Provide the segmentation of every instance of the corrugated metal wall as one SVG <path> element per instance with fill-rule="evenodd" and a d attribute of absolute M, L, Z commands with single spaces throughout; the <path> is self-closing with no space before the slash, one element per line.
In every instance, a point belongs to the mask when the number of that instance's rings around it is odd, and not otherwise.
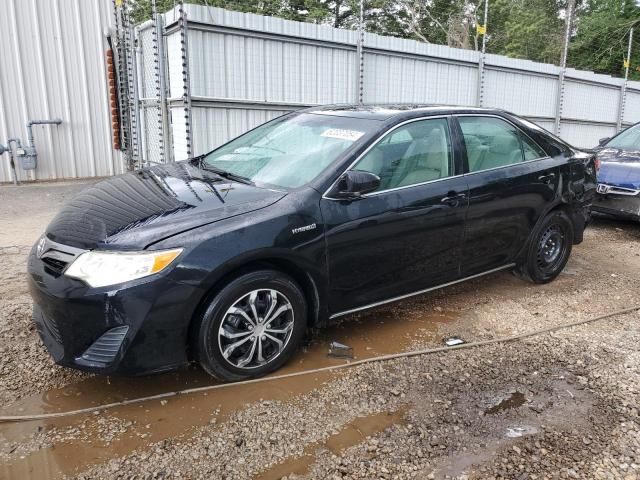
<path fill-rule="evenodd" d="M 188 42 L 190 85 L 193 98 L 192 133 L 194 155 L 204 153 L 240 133 L 286 111 L 310 105 L 328 103 L 352 103 L 357 100 L 358 84 L 357 33 L 353 31 L 186 4 L 188 23 Z M 364 101 L 382 103 L 400 102 L 475 105 L 477 101 L 479 52 L 366 33 L 364 39 Z M 560 69 L 556 66 L 494 55 L 486 55 L 483 106 L 502 108 L 525 116 L 553 132 L 557 107 Z M 593 147 L 601 137 L 615 133 L 622 79 L 567 69 L 561 115 L 560 136 L 576 146 Z M 182 94 L 179 32 L 175 26 L 176 11 L 165 14 L 170 87 L 170 95 L 176 103 Z M 628 82 L 624 125 L 640 121 L 640 82 Z M 174 108 L 173 135 L 175 159 L 184 158 L 185 149 L 180 147 L 180 136 L 184 130 L 181 109 Z"/>
<path fill-rule="evenodd" d="M 357 32 L 348 30 L 193 5 L 185 5 L 188 22 L 188 60 L 191 102 L 191 125 L 186 124 L 180 33 L 175 9 L 163 16 L 166 28 L 166 59 L 171 125 L 163 144 L 173 150 L 162 160 L 186 158 L 188 147 L 186 132 L 190 132 L 193 154 L 203 153 L 250 128 L 287 111 L 316 104 L 356 102 L 358 94 Z M 39 157 L 34 179 L 55 179 L 106 176 L 124 172 L 122 156 L 112 146 L 105 52 L 107 45 L 105 34 L 113 23 L 112 0 L 4 0 L 0 22 L 0 144 L 17 135 L 26 143 L 26 123 L 28 119 L 63 118 L 61 126 L 38 126 L 34 128 Z M 476 105 L 479 53 L 366 33 L 364 39 L 364 72 L 363 97 L 365 102 L 401 102 Z M 549 130 L 553 130 L 557 104 L 559 67 L 492 55 L 486 57 L 483 105 L 502 108 L 527 116 Z M 568 69 L 565 82 L 560 136 L 578 146 L 589 147 L 615 132 L 622 79 Z M 140 84 L 142 97 L 154 97 L 150 62 L 154 61 L 149 31 L 140 30 Z M 144 156 L 152 160 L 159 156 L 160 138 L 157 129 L 158 109 L 152 106 L 142 116 Z M 623 124 L 640 121 L 640 82 L 628 82 Z M 0 182 L 11 181 L 7 154 L 0 157 Z M 26 179 L 26 173 L 19 170 L 20 179 Z"/>
<path fill-rule="evenodd" d="M 33 179 L 54 179 L 105 176 L 123 172 L 123 165 L 120 154 L 112 149 L 112 145 L 105 54 L 107 46 L 105 34 L 112 23 L 111 0 L 2 0 L 0 19 L 0 142 L 4 145 L 9 137 L 19 137 L 26 143 L 26 121 L 32 119 L 62 118 L 63 122 L 60 126 L 34 126 L 35 143 L 38 151 L 38 166 Z M 0 156 L 0 182 L 11 181 L 8 153 Z M 18 169 L 19 179 L 26 179 L 26 173 Z"/>

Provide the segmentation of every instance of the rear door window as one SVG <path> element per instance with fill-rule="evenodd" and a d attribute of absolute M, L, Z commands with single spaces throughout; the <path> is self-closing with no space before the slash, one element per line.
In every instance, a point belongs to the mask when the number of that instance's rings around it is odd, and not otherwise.
<path fill-rule="evenodd" d="M 527 143 L 526 155 L 524 152 L 521 133 L 510 123 L 494 117 L 476 116 L 457 117 L 464 137 L 470 173 L 474 172 L 513 165 L 529 159 L 538 158 L 545 156 L 537 145 Z"/>

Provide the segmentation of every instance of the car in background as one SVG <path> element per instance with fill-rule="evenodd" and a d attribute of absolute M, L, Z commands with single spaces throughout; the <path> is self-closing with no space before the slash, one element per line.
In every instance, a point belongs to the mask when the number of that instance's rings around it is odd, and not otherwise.
<path fill-rule="evenodd" d="M 597 176 L 598 181 L 596 197 L 593 204 L 593 211 L 623 218 L 640 221 L 640 124 L 636 124 L 622 131 L 612 138 L 604 138 L 600 140 L 599 145 L 595 150 L 600 167 Z"/>
<path fill-rule="evenodd" d="M 500 110 L 441 106 L 344 106 L 314 107 L 278 117 L 193 160 L 149 167 L 94 184 L 69 201 L 51 222 L 29 256 L 28 270 L 37 330 L 54 360 L 62 365 L 102 373 L 148 373 L 170 370 L 195 360 L 215 378 L 230 381 L 263 375 L 283 365 L 299 347 L 307 330 L 342 316 L 506 269 L 535 283 L 547 283 L 562 272 L 574 244 L 581 243 L 596 186 L 594 155 L 579 151 L 532 123 Z"/>

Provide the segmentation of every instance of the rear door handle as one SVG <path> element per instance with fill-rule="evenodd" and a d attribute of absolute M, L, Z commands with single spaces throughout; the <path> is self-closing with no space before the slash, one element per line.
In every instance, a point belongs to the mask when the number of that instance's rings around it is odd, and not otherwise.
<path fill-rule="evenodd" d="M 466 194 L 462 193 L 456 194 L 454 192 L 450 192 L 449 195 L 441 199 L 441 203 L 451 206 L 457 206 L 460 202 L 466 198 Z"/>
<path fill-rule="evenodd" d="M 545 174 L 538 177 L 538 180 L 546 184 L 548 184 L 555 179 L 556 176 L 555 173 L 547 173 L 549 174 Z"/>

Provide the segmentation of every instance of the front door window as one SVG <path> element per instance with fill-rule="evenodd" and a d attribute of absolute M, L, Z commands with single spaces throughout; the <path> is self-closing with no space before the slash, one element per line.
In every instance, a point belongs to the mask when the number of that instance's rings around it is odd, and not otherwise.
<path fill-rule="evenodd" d="M 382 179 L 378 191 L 382 191 L 419 184 L 448 177 L 453 174 L 453 160 L 447 120 L 439 118 L 410 122 L 390 132 L 367 153 L 353 168 L 354 170 L 367 171 L 377 175 Z"/>

